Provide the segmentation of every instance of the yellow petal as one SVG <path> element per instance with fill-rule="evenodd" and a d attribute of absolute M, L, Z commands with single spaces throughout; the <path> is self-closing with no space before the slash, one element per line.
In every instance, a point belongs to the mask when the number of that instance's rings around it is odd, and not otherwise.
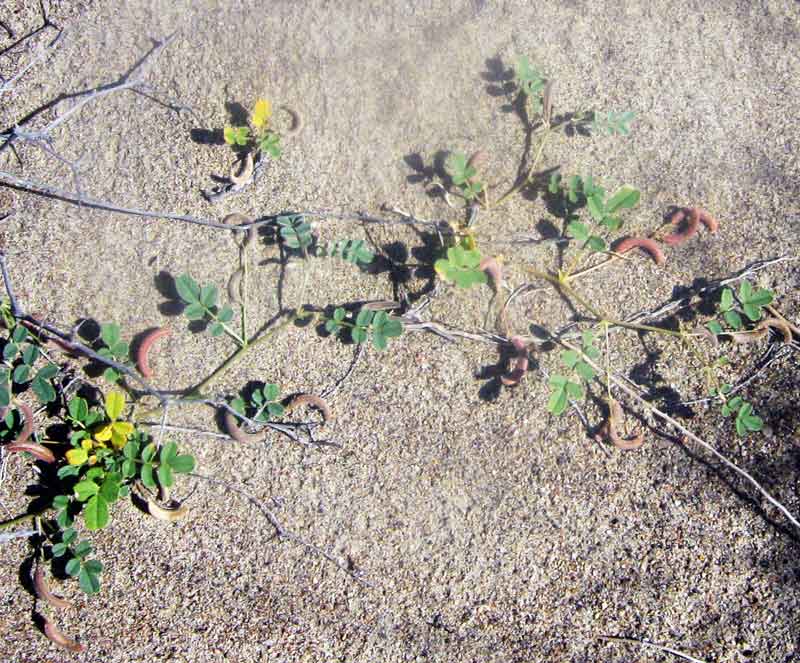
<path fill-rule="evenodd" d="M 116 391 L 111 391 L 106 395 L 105 404 L 106 413 L 112 421 L 117 419 L 122 412 L 125 406 L 125 396 L 122 392 Z"/>
<path fill-rule="evenodd" d="M 88 455 L 85 449 L 80 448 L 78 449 L 72 449 L 66 452 L 66 456 L 67 460 L 70 465 L 81 465 L 87 461 Z"/>
<path fill-rule="evenodd" d="M 99 441 L 107 441 L 111 439 L 112 433 L 112 423 L 107 424 L 103 425 L 94 432 L 94 438 Z"/>
<path fill-rule="evenodd" d="M 94 444 L 92 440 L 90 439 L 84 439 L 81 443 L 82 450 L 83 449 L 87 451 L 87 452 L 93 448 Z"/>
<path fill-rule="evenodd" d="M 271 116 L 272 112 L 271 103 L 265 99 L 260 99 L 256 101 L 253 111 L 251 120 L 254 127 L 259 129 L 266 125 Z"/>
<path fill-rule="evenodd" d="M 88 458 L 88 461 L 91 466 L 92 465 L 96 464 L 97 460 L 97 459 L 96 455 L 93 455 Z"/>

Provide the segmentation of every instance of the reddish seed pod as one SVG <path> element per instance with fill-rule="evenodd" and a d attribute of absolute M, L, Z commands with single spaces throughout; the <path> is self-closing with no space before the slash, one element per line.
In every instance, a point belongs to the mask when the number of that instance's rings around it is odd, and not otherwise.
<path fill-rule="evenodd" d="M 467 165 L 469 167 L 471 167 L 479 171 L 484 167 L 487 159 L 486 153 L 482 150 L 478 150 L 471 155 L 468 160 Z"/>
<path fill-rule="evenodd" d="M 45 618 L 44 621 L 44 633 L 51 641 L 63 648 L 75 652 L 83 652 L 86 650 L 86 646 L 75 641 L 69 638 L 58 629 L 53 622 Z"/>
<path fill-rule="evenodd" d="M 44 462 L 51 463 L 55 462 L 55 457 L 51 450 L 44 446 L 35 442 L 28 441 L 33 431 L 33 413 L 30 407 L 23 403 L 19 403 L 17 407 L 23 413 L 25 422 L 22 430 L 15 441 L 6 446 L 7 452 L 27 452 Z"/>
<path fill-rule="evenodd" d="M 489 258 L 484 258 L 479 265 L 479 269 L 485 272 L 489 278 L 491 286 L 494 292 L 498 292 L 502 284 L 503 278 L 502 268 L 496 259 L 491 257 Z"/>
<path fill-rule="evenodd" d="M 247 183 L 253 175 L 254 167 L 253 156 L 252 152 L 248 152 L 244 160 L 240 162 L 242 165 L 234 164 L 231 168 L 229 174 L 229 178 L 234 185 L 238 187 Z"/>
<path fill-rule="evenodd" d="M 657 243 L 653 240 L 648 238 L 632 237 L 627 237 L 618 241 L 614 248 L 615 252 L 622 254 L 634 248 L 640 248 L 648 253 L 655 263 L 660 266 L 665 263 L 665 257 Z"/>
<path fill-rule="evenodd" d="M 705 210 L 700 208 L 694 208 L 697 213 L 700 221 L 706 228 L 709 232 L 713 234 L 718 230 L 719 226 L 719 222 Z"/>
<path fill-rule="evenodd" d="M 619 402 L 614 399 L 610 399 L 606 402 L 609 408 L 609 416 L 600 431 L 600 435 L 608 440 L 616 447 L 622 450 L 633 450 L 642 446 L 644 439 L 644 435 L 642 432 L 632 437 L 624 438 L 619 435 L 617 428 L 623 417 L 623 412 Z"/>
<path fill-rule="evenodd" d="M 501 381 L 504 386 L 515 386 L 520 383 L 528 369 L 528 363 L 529 363 L 527 346 L 522 338 L 518 336 L 512 336 L 510 341 L 516 352 L 514 368 L 506 375 L 501 376 Z"/>
<path fill-rule="evenodd" d="M 45 579 L 43 566 L 38 565 L 35 572 L 33 584 L 37 597 L 41 600 L 56 608 L 68 609 L 74 607 L 70 601 L 57 596 L 52 593 Z"/>
<path fill-rule="evenodd" d="M 673 246 L 680 244 L 694 236 L 698 231 L 700 223 L 700 219 L 697 208 L 692 208 L 688 210 L 676 210 L 670 217 L 671 223 L 675 226 L 679 226 L 685 220 L 685 224 L 683 228 L 671 234 L 664 238 L 664 243 Z M 688 218 L 685 216 L 688 211 Z"/>
<path fill-rule="evenodd" d="M 295 109 L 286 105 L 279 107 L 290 115 L 292 121 L 290 127 L 284 131 L 286 135 L 290 135 L 298 133 L 303 128 L 303 116 Z"/>
<path fill-rule="evenodd" d="M 231 412 L 226 410 L 223 419 L 226 430 L 231 437 L 238 442 L 248 444 L 263 441 L 265 436 L 264 432 L 256 433 L 248 433 L 238 426 L 237 417 Z"/>
<path fill-rule="evenodd" d="M 763 319 L 756 327 L 756 329 L 762 329 L 766 330 L 771 327 L 781 332 L 785 343 L 792 343 L 792 331 L 788 323 L 785 321 L 775 317 L 771 317 Z"/>
<path fill-rule="evenodd" d="M 168 336 L 172 333 L 168 327 L 153 329 L 145 335 L 136 354 L 136 363 L 141 374 L 146 378 L 152 377 L 153 373 L 149 365 L 148 354 L 150 349 L 155 342 L 162 337 Z"/>
<path fill-rule="evenodd" d="M 305 405 L 309 405 L 318 409 L 322 415 L 325 422 L 329 422 L 333 417 L 332 413 L 328 404 L 324 399 L 319 396 L 312 394 L 301 394 L 294 397 L 285 408 L 285 412 L 288 413 L 297 408 Z"/>

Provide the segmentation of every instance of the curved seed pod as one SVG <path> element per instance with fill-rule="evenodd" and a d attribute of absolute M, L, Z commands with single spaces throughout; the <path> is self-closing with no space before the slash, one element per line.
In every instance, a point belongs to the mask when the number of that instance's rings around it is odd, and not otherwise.
<path fill-rule="evenodd" d="M 496 259 L 491 257 L 489 258 L 484 258 L 479 264 L 479 269 L 486 273 L 490 280 L 491 285 L 493 292 L 498 292 L 501 287 L 503 280 L 502 266 L 500 264 Z"/>
<path fill-rule="evenodd" d="M 319 396 L 312 394 L 301 394 L 292 398 L 285 408 L 285 412 L 288 413 L 297 408 L 305 405 L 309 405 L 315 407 L 321 412 L 323 419 L 326 423 L 331 420 L 333 416 L 329 406 L 325 400 Z"/>
<path fill-rule="evenodd" d="M 35 590 L 36 596 L 41 600 L 56 608 L 61 608 L 68 609 L 74 607 L 70 601 L 57 596 L 52 593 L 46 581 L 43 567 L 38 564 L 34 576 L 33 585 Z"/>
<path fill-rule="evenodd" d="M 229 177 L 234 186 L 241 186 L 247 183 L 253 175 L 254 167 L 253 156 L 252 152 L 248 152 L 244 160 L 240 160 L 241 166 L 237 168 L 237 164 L 235 164 L 230 168 Z"/>
<path fill-rule="evenodd" d="M 516 352 L 516 361 L 513 369 L 509 374 L 501 376 L 501 382 L 506 386 L 515 386 L 519 384 L 527 371 L 529 362 L 527 346 L 522 338 L 518 336 L 512 336 L 510 341 Z"/>
<path fill-rule="evenodd" d="M 251 223 L 253 220 L 240 213 L 232 213 L 223 218 L 223 223 L 231 225 L 241 225 Z M 244 232 L 243 246 L 248 246 L 254 237 L 255 228 L 251 226 Z"/>
<path fill-rule="evenodd" d="M 765 330 L 771 327 L 781 332 L 785 343 L 792 343 L 792 331 L 788 323 L 785 321 L 775 317 L 771 317 L 763 319 L 756 327 L 756 329 L 763 329 Z"/>
<path fill-rule="evenodd" d="M 709 232 L 713 234 L 718 230 L 719 226 L 719 222 L 705 210 L 700 208 L 693 208 L 697 213 L 700 221 L 706 228 Z"/>
<path fill-rule="evenodd" d="M 48 463 L 54 463 L 56 459 L 52 451 L 46 447 L 38 443 L 29 441 L 29 437 L 33 432 L 33 413 L 31 408 L 27 405 L 23 403 L 18 403 L 17 407 L 23 413 L 25 422 L 21 431 L 16 440 L 5 447 L 8 452 L 27 452 L 42 461 Z"/>
<path fill-rule="evenodd" d="M 227 286 L 227 293 L 230 300 L 234 303 L 240 303 L 242 300 L 242 293 L 241 288 L 244 271 L 243 268 L 239 268 L 230 275 Z"/>
<path fill-rule="evenodd" d="M 631 450 L 636 449 L 642 446 L 644 439 L 644 435 L 643 431 L 632 437 L 626 438 L 621 437 L 617 430 L 617 425 L 621 422 L 623 415 L 622 406 L 614 399 L 610 399 L 606 402 L 609 408 L 609 416 L 605 423 L 601 429 L 601 435 L 603 435 L 616 447 L 623 450 Z"/>
<path fill-rule="evenodd" d="M 86 646 L 75 641 L 69 638 L 58 629 L 53 622 L 45 618 L 44 621 L 44 632 L 47 638 L 61 647 L 74 652 L 83 652 L 86 650 Z"/>
<path fill-rule="evenodd" d="M 762 328 L 757 327 L 749 332 L 728 332 L 729 337 L 730 336 L 734 343 L 740 344 L 744 344 L 756 342 L 766 337 L 768 333 L 768 329 L 766 327 Z"/>
<path fill-rule="evenodd" d="M 263 441 L 265 436 L 264 432 L 254 433 L 248 433 L 238 426 L 236 415 L 226 410 L 223 419 L 226 431 L 235 440 L 241 443 L 253 443 Z"/>
<path fill-rule="evenodd" d="M 660 266 L 665 263 L 665 257 L 657 243 L 653 240 L 648 238 L 632 237 L 626 237 L 617 242 L 614 251 L 621 254 L 626 252 L 634 248 L 640 248 L 648 253 L 655 263 Z"/>
<path fill-rule="evenodd" d="M 171 334 L 171 330 L 166 327 L 154 329 L 147 333 L 142 340 L 136 355 L 136 362 L 139 370 L 143 377 L 148 378 L 152 377 L 153 373 L 149 365 L 148 354 L 151 347 L 157 340 Z"/>
<path fill-rule="evenodd" d="M 665 237 L 663 241 L 667 244 L 673 246 L 680 244 L 694 236 L 699 230 L 700 220 L 697 208 L 691 208 L 689 210 L 678 210 L 671 215 L 670 220 L 673 226 L 679 226 L 685 219 L 686 221 L 683 228 Z M 688 211 L 688 218 L 685 216 Z"/>
<path fill-rule="evenodd" d="M 363 309 L 377 311 L 395 310 L 401 308 L 401 304 L 398 302 L 390 300 L 375 300 L 377 301 L 368 302 L 362 306 Z"/>
<path fill-rule="evenodd" d="M 11 453 L 14 452 L 25 452 L 29 453 L 41 461 L 48 463 L 54 463 L 56 459 L 51 450 L 40 444 L 33 442 L 23 442 L 21 443 L 15 442 L 7 445 L 6 450 Z"/>
<path fill-rule="evenodd" d="M 158 504 L 151 498 L 146 498 L 146 502 L 149 514 L 159 520 L 170 522 L 175 522 L 188 514 L 188 507 L 184 504 L 179 504 L 176 506 L 170 506 L 166 507 Z"/>
<path fill-rule="evenodd" d="M 487 160 L 487 154 L 482 150 L 478 150 L 469 157 L 467 164 L 467 167 L 471 167 L 479 171 L 484 167 Z"/>
<path fill-rule="evenodd" d="M 292 122 L 289 128 L 285 132 L 286 135 L 290 135 L 298 133 L 303 128 L 303 116 L 295 109 L 284 105 L 279 107 L 291 116 Z"/>

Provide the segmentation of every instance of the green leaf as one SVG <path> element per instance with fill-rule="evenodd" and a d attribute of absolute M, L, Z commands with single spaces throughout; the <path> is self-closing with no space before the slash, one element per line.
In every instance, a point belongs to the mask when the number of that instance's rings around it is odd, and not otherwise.
<path fill-rule="evenodd" d="M 69 505 L 70 501 L 69 495 L 60 494 L 55 497 L 52 502 L 53 507 L 60 510 L 65 508 Z"/>
<path fill-rule="evenodd" d="M 587 245 L 592 251 L 597 252 L 606 251 L 606 243 L 601 237 L 592 235 L 594 236 L 589 237 L 587 241 Z"/>
<path fill-rule="evenodd" d="M 76 476 L 80 470 L 79 466 L 71 465 L 65 465 L 60 468 L 57 472 L 58 478 L 63 480 L 71 476 Z"/>
<path fill-rule="evenodd" d="M 48 363 L 37 372 L 36 378 L 42 380 L 49 380 L 56 376 L 59 370 L 58 366 L 52 363 Z"/>
<path fill-rule="evenodd" d="M 160 464 L 157 471 L 158 479 L 159 483 L 164 487 L 170 487 L 174 484 L 174 480 L 173 473 L 171 467 L 167 464 Z"/>
<path fill-rule="evenodd" d="M 235 398 L 230 402 L 230 406 L 238 413 L 245 416 L 246 404 L 243 398 L 239 396 Z"/>
<path fill-rule="evenodd" d="M 33 366 L 39 356 L 40 352 L 38 347 L 33 345 L 28 345 L 24 350 L 22 355 L 22 359 L 24 363 L 30 366 Z"/>
<path fill-rule="evenodd" d="M 220 322 L 215 322 L 209 326 L 209 332 L 211 336 L 216 337 L 221 336 L 224 332 L 224 327 Z"/>
<path fill-rule="evenodd" d="M 570 381 L 565 384 L 565 389 L 569 397 L 578 399 L 583 398 L 584 394 L 583 387 L 579 384 Z"/>
<path fill-rule="evenodd" d="M 152 463 L 145 463 L 141 466 L 140 473 L 140 477 L 142 482 L 147 488 L 152 489 L 156 489 L 156 483 L 153 474 L 153 467 Z"/>
<path fill-rule="evenodd" d="M 99 493 L 99 487 L 95 482 L 90 480 L 85 480 L 77 483 L 73 488 L 75 496 L 79 501 L 84 502 L 88 500 Z"/>
<path fill-rule="evenodd" d="M 31 389 L 40 401 L 45 404 L 55 401 L 56 397 L 55 389 L 52 386 L 47 380 L 40 379 L 38 374 L 31 383 Z"/>
<path fill-rule="evenodd" d="M 745 404 L 746 404 L 742 397 L 738 396 L 734 396 L 736 397 L 731 398 L 727 403 L 731 411 L 735 412 L 739 410 Z"/>
<path fill-rule="evenodd" d="M 137 467 L 135 461 L 132 459 L 126 459 L 122 464 L 122 473 L 124 478 L 127 479 L 131 478 L 135 476 Z"/>
<path fill-rule="evenodd" d="M 605 218 L 606 214 L 605 206 L 602 195 L 595 194 L 587 198 L 587 206 L 592 217 L 599 222 Z"/>
<path fill-rule="evenodd" d="M 268 383 L 263 387 L 262 391 L 264 398 L 268 401 L 274 401 L 278 399 L 280 395 L 280 389 L 278 385 L 274 383 Z"/>
<path fill-rule="evenodd" d="M 81 397 L 73 397 L 68 404 L 68 409 L 70 417 L 76 421 L 83 422 L 88 415 L 89 410 L 87 401 Z"/>
<path fill-rule="evenodd" d="M 109 348 L 112 354 L 116 359 L 121 360 L 126 360 L 129 355 L 129 343 L 121 341 Z"/>
<path fill-rule="evenodd" d="M 732 309 L 734 301 L 734 297 L 733 292 L 730 288 L 725 288 L 721 294 L 721 300 L 719 306 L 719 311 L 724 312 Z"/>
<path fill-rule="evenodd" d="M 582 361 L 575 365 L 575 370 L 583 379 L 587 381 L 591 381 L 595 377 L 595 373 L 592 367 L 588 364 Z"/>
<path fill-rule="evenodd" d="M 719 322 L 715 320 L 710 320 L 706 325 L 709 330 L 714 334 L 718 335 L 723 333 L 723 329 Z"/>
<path fill-rule="evenodd" d="M 351 336 L 353 341 L 358 344 L 364 343 L 367 339 L 367 331 L 362 327 L 354 327 L 351 331 Z"/>
<path fill-rule="evenodd" d="M 17 344 L 21 344 L 28 336 L 28 330 L 24 326 L 20 325 L 16 325 L 12 332 L 11 338 L 13 342 Z"/>
<path fill-rule="evenodd" d="M 640 201 L 640 192 L 632 187 L 624 186 L 613 195 L 607 203 L 607 210 L 610 215 L 620 209 L 628 209 L 633 207 Z"/>
<path fill-rule="evenodd" d="M 548 189 L 549 193 L 555 195 L 559 193 L 560 189 L 561 175 L 555 172 L 550 175 L 548 185 Z"/>
<path fill-rule="evenodd" d="M 107 347 L 111 348 L 121 340 L 121 334 L 119 324 L 111 323 L 101 325 L 101 339 Z"/>
<path fill-rule="evenodd" d="M 755 305 L 750 302 L 743 302 L 742 308 L 746 316 L 752 321 L 758 321 L 761 317 L 761 312 L 760 307 Z"/>
<path fill-rule="evenodd" d="M 83 540 L 75 546 L 74 555 L 78 558 L 83 558 L 87 555 L 91 553 L 92 549 L 91 543 L 89 541 Z"/>
<path fill-rule="evenodd" d="M 81 568 L 80 560 L 73 557 L 66 563 L 65 568 L 66 572 L 71 576 L 75 576 L 80 572 Z"/>
<path fill-rule="evenodd" d="M 387 337 L 398 337 L 402 335 L 403 331 L 403 326 L 402 321 L 396 318 L 389 318 L 383 327 L 382 333 Z"/>
<path fill-rule="evenodd" d="M 135 439 L 130 439 L 123 448 L 123 454 L 125 458 L 130 459 L 135 459 L 138 455 L 140 446 L 138 441 Z"/>
<path fill-rule="evenodd" d="M 94 594 L 100 591 L 100 581 L 99 576 L 89 571 L 85 568 L 82 568 L 79 574 L 79 585 L 82 590 L 83 591 L 88 594 Z"/>
<path fill-rule="evenodd" d="M 177 456 L 177 445 L 175 442 L 169 441 L 162 446 L 160 454 L 159 459 L 161 463 L 168 463 Z"/>
<path fill-rule="evenodd" d="M 232 308 L 228 305 L 225 305 L 220 311 L 217 316 L 218 320 L 223 323 L 227 323 L 233 318 L 234 312 Z"/>
<path fill-rule="evenodd" d="M 267 411 L 271 417 L 276 418 L 281 418 L 285 412 L 285 408 L 280 403 L 272 402 L 267 405 Z"/>
<path fill-rule="evenodd" d="M 547 407 L 548 411 L 557 416 L 562 414 L 566 409 L 568 401 L 566 390 L 563 388 L 556 388 L 551 394 Z"/>
<path fill-rule="evenodd" d="M 10 403 L 11 398 L 9 390 L 4 386 L 0 385 L 0 407 L 7 407 Z"/>
<path fill-rule="evenodd" d="M 105 527 L 109 521 L 109 517 L 108 504 L 105 498 L 98 493 L 87 502 L 83 512 L 86 525 L 89 530 L 96 530 Z"/>
<path fill-rule="evenodd" d="M 570 368 L 574 368 L 578 362 L 580 358 L 580 356 L 578 352 L 571 350 L 565 350 L 560 353 L 561 362 Z"/>
<path fill-rule="evenodd" d="M 611 216 L 607 216 L 601 221 L 601 225 L 602 225 L 612 231 L 620 230 L 619 229 L 622 225 L 622 221 L 619 217 Z"/>
<path fill-rule="evenodd" d="M 567 225 L 567 232 L 576 239 L 581 242 L 586 242 L 589 237 L 589 228 L 584 224 L 578 221 L 573 221 Z"/>
<path fill-rule="evenodd" d="M 206 284 L 201 289 L 199 297 L 200 303 L 209 309 L 216 305 L 217 298 L 218 294 L 216 286 L 213 284 Z"/>
<path fill-rule="evenodd" d="M 12 342 L 7 342 L 3 350 L 3 359 L 7 361 L 11 361 L 15 358 L 18 353 L 19 349 L 18 345 Z"/>
<path fill-rule="evenodd" d="M 150 462 L 154 457 L 158 447 L 153 443 L 149 443 L 143 448 L 141 455 L 141 459 L 145 462 Z"/>
<path fill-rule="evenodd" d="M 74 528 L 70 527 L 62 532 L 62 542 L 66 544 L 66 545 L 70 545 L 77 537 L 77 532 Z"/>
<path fill-rule="evenodd" d="M 63 543 L 57 543 L 52 546 L 52 553 L 54 557 L 61 557 L 67 552 L 68 548 L 67 544 Z"/>
<path fill-rule="evenodd" d="M 112 503 L 117 500 L 119 496 L 120 486 L 119 479 L 112 477 L 108 477 L 102 484 L 100 488 L 100 494 L 108 503 Z"/>
<path fill-rule="evenodd" d="M 190 320 L 200 320 L 204 318 L 206 313 L 206 309 L 198 302 L 196 302 L 187 306 L 184 310 L 184 315 Z"/>
<path fill-rule="evenodd" d="M 197 282 L 188 274 L 184 274 L 175 279 L 175 285 L 178 293 L 181 299 L 188 304 L 199 303 L 201 289 Z"/>
<path fill-rule="evenodd" d="M 196 462 L 194 456 L 187 454 L 183 454 L 177 456 L 170 461 L 170 466 L 174 472 L 184 474 L 192 472 L 195 468 Z"/>
<path fill-rule="evenodd" d="M 13 382 L 17 384 L 21 384 L 27 382 L 30 376 L 31 368 L 28 364 L 20 364 L 14 369 L 13 376 Z"/>
<path fill-rule="evenodd" d="M 367 327 L 371 322 L 375 314 L 375 312 L 371 310 L 362 308 L 359 312 L 355 320 L 355 324 L 362 327 Z"/>
<path fill-rule="evenodd" d="M 65 529 L 73 524 L 73 520 L 68 510 L 63 510 L 57 513 L 56 522 L 60 528 Z"/>
<path fill-rule="evenodd" d="M 104 379 L 110 383 L 115 385 L 119 381 L 120 377 L 120 373 L 113 368 L 109 367 L 104 370 L 103 375 Z"/>
<path fill-rule="evenodd" d="M 743 326 L 743 322 L 741 317 L 737 311 L 733 310 L 729 310 L 724 312 L 723 316 L 727 323 L 731 327 L 735 330 L 740 330 Z"/>
<path fill-rule="evenodd" d="M 382 333 L 378 332 L 373 332 L 372 337 L 372 342 L 374 347 L 379 350 L 383 350 L 386 349 L 388 343 L 386 337 Z"/>

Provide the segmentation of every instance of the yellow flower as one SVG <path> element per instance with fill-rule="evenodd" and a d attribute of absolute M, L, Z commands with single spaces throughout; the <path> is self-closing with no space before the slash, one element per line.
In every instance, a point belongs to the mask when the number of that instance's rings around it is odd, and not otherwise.
<path fill-rule="evenodd" d="M 106 447 L 105 442 L 110 441 L 115 449 L 121 449 L 127 442 L 127 438 L 134 432 L 134 427 L 130 422 L 120 421 L 113 421 L 101 425 L 94 433 L 94 438 L 98 443 L 94 446 Z"/>
<path fill-rule="evenodd" d="M 260 129 L 266 125 L 272 114 L 272 110 L 270 101 L 263 99 L 258 99 L 254 106 L 251 119 L 252 124 L 256 129 Z"/>

